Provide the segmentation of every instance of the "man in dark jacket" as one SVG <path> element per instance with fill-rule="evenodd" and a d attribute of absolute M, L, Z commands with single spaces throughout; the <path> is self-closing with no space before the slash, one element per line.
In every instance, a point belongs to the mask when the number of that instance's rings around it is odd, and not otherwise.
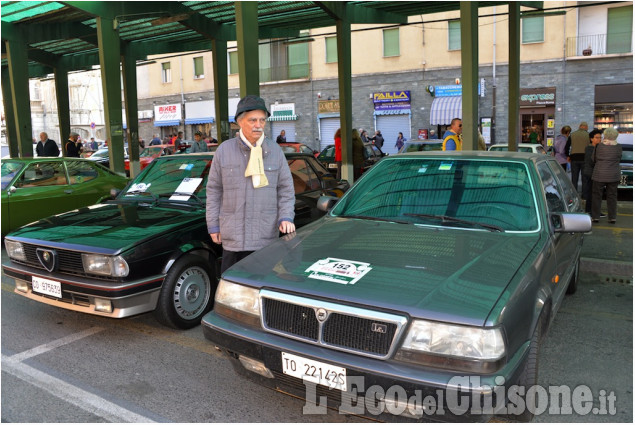
<path fill-rule="evenodd" d="M 45 132 L 41 132 L 39 136 L 41 140 L 37 143 L 36 150 L 36 155 L 39 157 L 55 157 L 59 156 L 59 149 L 56 142 L 53 140 L 48 138 L 48 134 Z"/>
<path fill-rule="evenodd" d="M 590 140 L 588 130 L 588 124 L 585 122 L 581 122 L 578 130 L 570 134 L 565 147 L 565 152 L 567 152 L 571 167 L 571 179 L 574 186 L 578 191 L 578 183 L 580 175 L 584 167 L 585 150 L 588 145 Z M 586 187 L 583 179 L 582 186 L 582 192 L 584 195 Z"/>
<path fill-rule="evenodd" d="M 65 148 L 67 157 L 77 157 L 79 158 L 82 151 L 82 145 L 78 142 L 79 134 L 75 132 L 71 132 L 69 138 L 69 139 L 66 143 Z"/>
<path fill-rule="evenodd" d="M 372 137 L 368 138 L 368 140 L 372 140 L 374 145 L 378 147 L 381 151 L 382 146 L 383 148 L 384 139 L 382 135 L 380 130 L 376 130 L 375 135 Z"/>

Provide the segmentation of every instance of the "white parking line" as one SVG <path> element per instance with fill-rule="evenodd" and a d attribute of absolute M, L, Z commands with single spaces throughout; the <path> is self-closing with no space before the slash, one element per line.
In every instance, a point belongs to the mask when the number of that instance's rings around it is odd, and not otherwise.
<path fill-rule="evenodd" d="M 14 376 L 61 399 L 110 422 L 150 423 L 155 421 L 147 417 L 133 412 L 94 394 L 73 385 L 63 380 L 50 375 L 26 364 L 22 363 L 22 361 L 95 334 L 104 330 L 104 328 L 94 327 L 39 346 L 11 356 L 1 355 L 1 370 Z"/>
<path fill-rule="evenodd" d="M 68 344 L 100 332 L 104 330 L 104 328 L 96 327 L 94 328 L 90 328 L 84 331 L 73 334 L 46 344 L 41 345 L 9 357 L 9 359 L 19 362 Z"/>

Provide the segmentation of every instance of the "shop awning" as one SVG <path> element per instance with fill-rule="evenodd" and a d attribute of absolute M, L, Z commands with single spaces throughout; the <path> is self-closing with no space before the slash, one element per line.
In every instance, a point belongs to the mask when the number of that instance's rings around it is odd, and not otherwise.
<path fill-rule="evenodd" d="M 155 121 L 154 124 L 155 127 L 168 126 L 176 126 L 180 125 L 180 120 L 166 120 L 162 121 Z"/>
<path fill-rule="evenodd" d="M 201 117 L 197 118 L 189 118 L 185 119 L 185 125 L 203 124 L 207 124 L 208 123 L 213 124 L 215 121 L 214 117 Z"/>
<path fill-rule="evenodd" d="M 446 96 L 444 97 L 438 97 L 434 99 L 431 107 L 430 118 L 430 125 L 450 125 L 453 118 L 462 118 L 462 96 Z"/>
<path fill-rule="evenodd" d="M 298 119 L 297 115 L 292 114 L 290 115 L 273 115 L 271 116 L 266 120 L 271 121 L 291 121 L 296 120 Z"/>

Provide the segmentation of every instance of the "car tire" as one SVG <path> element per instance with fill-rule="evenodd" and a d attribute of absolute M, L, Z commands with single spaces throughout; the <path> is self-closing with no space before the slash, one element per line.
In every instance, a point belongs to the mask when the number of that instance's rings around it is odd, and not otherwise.
<path fill-rule="evenodd" d="M 523 369 L 517 382 L 517 385 L 524 388 L 524 394 L 526 394 L 529 389 L 537 384 L 539 360 L 539 354 L 540 342 L 542 337 L 544 321 L 540 320 L 533 335 L 530 343 L 528 356 L 523 365 Z M 534 417 L 533 413 L 526 405 L 526 397 L 523 404 L 525 407 L 520 414 L 510 414 L 504 415 L 504 419 L 509 421 L 526 423 L 531 421 Z"/>
<path fill-rule="evenodd" d="M 189 254 L 180 258 L 170 269 L 164 281 L 159 299 L 154 313 L 157 320 L 164 325 L 175 328 L 188 329 L 200 324 L 203 315 L 210 311 L 213 305 L 214 295 L 217 284 L 213 268 L 205 259 L 196 255 Z"/>
<path fill-rule="evenodd" d="M 573 274 L 571 277 L 567 287 L 566 294 L 570 295 L 574 294 L 577 290 L 578 283 L 579 277 L 579 273 L 580 259 L 578 258 L 576 262 Z"/>

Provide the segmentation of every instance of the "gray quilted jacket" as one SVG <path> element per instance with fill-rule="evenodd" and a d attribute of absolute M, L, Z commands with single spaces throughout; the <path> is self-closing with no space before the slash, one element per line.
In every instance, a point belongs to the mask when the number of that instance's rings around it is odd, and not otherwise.
<path fill-rule="evenodd" d="M 220 231 L 223 248 L 229 251 L 251 251 L 260 249 L 277 239 L 279 234 L 278 227 L 282 220 L 293 222 L 295 198 L 293 181 L 285 155 L 279 146 L 266 138 L 262 143 L 264 167 L 269 186 L 254 189 L 251 177 L 244 176 L 251 150 L 238 138 L 233 138 L 222 143 L 215 153 L 210 170 L 206 190 L 207 199 L 206 210 L 208 233 L 216 233 Z"/>
<path fill-rule="evenodd" d="M 591 180 L 604 183 L 612 183 L 620 181 L 621 170 L 620 163 L 622 152 L 622 146 L 618 144 L 606 144 L 603 142 L 597 145 L 595 150 L 594 157 L 595 164 Z"/>

